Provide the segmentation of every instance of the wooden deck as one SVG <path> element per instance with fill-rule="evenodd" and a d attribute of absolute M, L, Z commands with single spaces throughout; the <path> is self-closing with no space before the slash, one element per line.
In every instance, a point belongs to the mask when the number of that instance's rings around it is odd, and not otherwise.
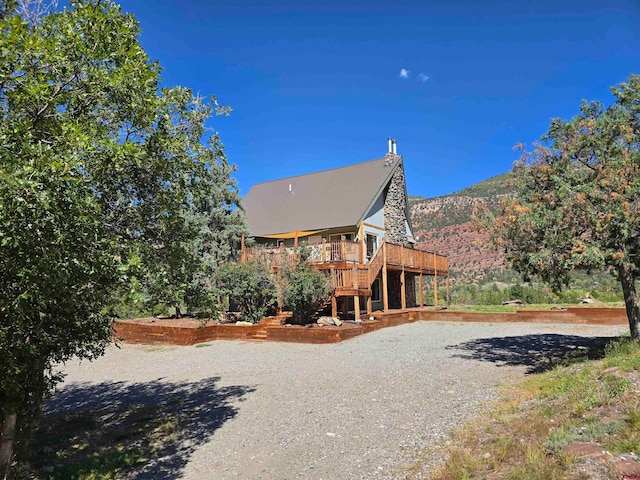
<path fill-rule="evenodd" d="M 312 267 L 326 274 L 330 279 L 332 286 L 332 315 L 337 316 L 336 298 L 353 297 L 357 319 L 360 314 L 360 296 L 367 302 L 367 314 L 371 313 L 372 286 L 376 279 L 380 277 L 384 311 L 389 310 L 389 285 L 388 278 L 389 272 L 400 272 L 401 308 L 407 308 L 406 276 L 410 275 L 419 280 L 419 284 L 412 284 L 414 288 L 418 286 L 418 298 L 415 306 L 424 307 L 423 290 L 423 275 L 433 277 L 434 293 L 434 303 L 438 305 L 437 278 L 444 277 L 448 296 L 449 291 L 448 274 L 448 257 L 436 253 L 382 241 L 375 252 L 366 252 L 366 245 L 362 242 L 355 242 L 340 240 L 306 245 L 309 255 L 309 261 Z M 265 247 L 243 248 L 242 261 L 264 259 L 275 270 L 294 264 L 298 254 L 297 247 Z"/>
<path fill-rule="evenodd" d="M 336 241 L 306 245 L 312 251 L 309 260 L 310 264 L 319 270 L 333 272 L 336 287 L 353 288 L 357 285 L 370 287 L 384 265 L 393 270 L 404 270 L 409 272 L 428 275 L 447 276 L 449 272 L 448 267 L 448 257 L 415 248 L 410 248 L 383 241 L 374 254 L 368 259 L 363 258 L 361 242 Z M 291 247 L 255 247 L 244 249 L 243 260 L 265 259 L 273 268 L 280 268 L 294 262 L 296 255 L 296 249 Z"/>

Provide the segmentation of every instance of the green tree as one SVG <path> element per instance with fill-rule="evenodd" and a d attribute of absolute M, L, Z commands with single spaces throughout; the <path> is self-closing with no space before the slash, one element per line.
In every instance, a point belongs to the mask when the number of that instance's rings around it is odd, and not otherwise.
<path fill-rule="evenodd" d="M 217 269 L 213 277 L 213 282 L 219 294 L 226 296 L 239 307 L 242 320 L 255 323 L 263 319 L 267 312 L 276 302 L 276 291 L 274 283 L 273 274 L 265 263 L 252 261 L 244 263 L 228 262 Z"/>
<path fill-rule="evenodd" d="M 583 103 L 579 115 L 569 121 L 554 118 L 547 133 L 531 152 L 524 152 L 521 161 L 513 168 L 518 197 L 505 203 L 499 215 L 484 217 L 494 244 L 504 250 L 506 258 L 516 270 L 526 276 L 538 275 L 556 290 L 569 283 L 569 272 L 573 270 L 593 271 L 608 267 L 621 283 L 632 339 L 640 343 L 640 313 L 636 283 L 640 270 L 640 77 L 632 75 L 627 82 L 614 87 L 615 102 L 607 108 L 598 102 Z"/>
<path fill-rule="evenodd" d="M 144 284 L 151 306 L 164 305 L 174 307 L 177 319 L 182 315 L 180 306 L 184 305 L 191 314 L 198 311 L 211 314 L 217 309 L 215 292 L 211 287 L 211 278 L 216 268 L 234 256 L 239 245 L 242 234 L 247 232 L 242 211 L 239 207 L 240 199 L 232 174 L 236 168 L 227 163 L 219 139 L 215 136 L 210 148 L 202 159 L 209 167 L 211 175 L 190 177 L 188 186 L 189 196 L 188 202 L 175 212 L 173 221 L 167 222 L 164 240 L 151 249 L 146 249 Z"/>
<path fill-rule="evenodd" d="M 13 458 L 24 459 L 28 455 L 30 433 L 44 396 L 61 377 L 54 366 L 75 356 L 92 359 L 102 354 L 112 338 L 112 316 L 108 307 L 136 278 L 144 283 L 161 268 L 181 270 L 165 284 L 166 290 L 186 284 L 204 286 L 203 263 L 227 255 L 242 226 L 237 194 L 219 139 L 214 135 L 206 145 L 204 123 L 212 113 L 227 113 L 212 100 L 206 101 L 184 88 L 160 89 L 160 65 L 149 60 L 138 41 L 139 29 L 136 20 L 109 1 L 87 0 L 73 1 L 68 9 L 28 22 L 16 9 L 16 2 L 0 0 L 0 420 L 0 475 L 5 474 Z M 188 239 L 195 233 L 200 246 L 195 254 Z M 211 232 L 202 233 L 201 225 L 206 224 Z"/>

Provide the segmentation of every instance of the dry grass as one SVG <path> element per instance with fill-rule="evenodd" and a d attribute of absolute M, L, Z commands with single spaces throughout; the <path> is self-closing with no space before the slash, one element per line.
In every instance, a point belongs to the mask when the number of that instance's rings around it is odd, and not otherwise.
<path fill-rule="evenodd" d="M 559 367 L 549 372 L 530 376 L 521 384 L 504 389 L 501 397 L 488 414 L 453 433 L 446 461 L 430 476 L 432 480 L 496 479 L 525 480 L 555 480 L 588 478 L 574 469 L 575 460 L 564 453 L 564 447 L 575 441 L 594 441 L 614 454 L 627 453 L 640 454 L 640 355 L 640 347 L 625 339 L 608 346 L 606 358 L 598 361 L 587 361 L 567 367 Z"/>

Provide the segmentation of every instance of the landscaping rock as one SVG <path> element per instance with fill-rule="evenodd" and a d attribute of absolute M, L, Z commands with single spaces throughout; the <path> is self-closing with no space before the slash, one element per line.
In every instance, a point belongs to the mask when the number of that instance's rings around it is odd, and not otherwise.
<path fill-rule="evenodd" d="M 321 316 L 323 317 L 319 317 L 316 323 L 321 326 L 340 326 L 342 325 L 342 321 L 337 318 L 333 317 Z"/>
<path fill-rule="evenodd" d="M 592 480 L 599 480 L 603 478 L 611 478 L 610 473 L 612 468 L 616 479 L 636 479 L 640 478 L 640 463 L 635 455 L 631 454 L 622 454 L 615 457 L 601 447 L 591 442 L 576 442 L 569 445 L 564 449 L 568 455 L 575 456 L 581 464 L 576 466 L 574 473 L 580 473 L 582 477 Z"/>
<path fill-rule="evenodd" d="M 583 304 L 594 304 L 601 303 L 597 300 L 589 297 L 584 297 L 586 298 L 583 298 L 579 301 Z"/>
<path fill-rule="evenodd" d="M 610 454 L 600 446 L 590 442 L 575 442 L 565 447 L 565 452 L 569 455 L 582 459 L 589 458 L 601 461 L 605 461 L 610 458 Z"/>
<path fill-rule="evenodd" d="M 503 302 L 502 301 L 502 305 L 509 306 L 522 306 L 525 304 L 519 299 L 514 299 L 516 300 L 511 300 Z"/>
<path fill-rule="evenodd" d="M 612 463 L 616 474 L 616 478 L 626 479 L 624 478 L 633 479 L 640 478 L 640 462 L 633 460 L 623 460 Z"/>

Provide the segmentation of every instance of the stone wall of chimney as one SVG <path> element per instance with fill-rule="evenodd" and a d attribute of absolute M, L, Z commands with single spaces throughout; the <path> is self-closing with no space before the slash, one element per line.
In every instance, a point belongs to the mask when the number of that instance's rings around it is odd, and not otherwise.
<path fill-rule="evenodd" d="M 387 154 L 385 157 L 385 166 L 390 166 L 399 159 L 400 166 L 393 175 L 389 185 L 384 204 L 384 217 L 385 237 L 387 241 L 402 245 L 408 245 L 406 229 L 406 209 L 407 203 L 404 170 L 401 157 L 393 154 Z"/>

